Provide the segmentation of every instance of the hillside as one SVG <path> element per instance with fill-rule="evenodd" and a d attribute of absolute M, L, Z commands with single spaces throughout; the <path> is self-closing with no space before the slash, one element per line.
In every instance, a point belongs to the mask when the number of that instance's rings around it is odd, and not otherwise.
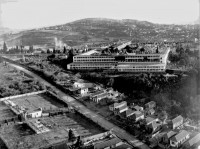
<path fill-rule="evenodd" d="M 38 45 L 50 47 L 54 46 L 54 39 L 57 38 L 63 42 L 70 46 L 80 45 L 83 44 L 100 43 L 118 40 L 121 39 L 125 39 L 139 41 L 165 41 L 163 40 L 172 41 L 194 41 L 195 38 L 198 38 L 198 25 L 172 25 L 156 24 L 145 21 L 140 21 L 127 19 L 123 20 L 118 20 L 99 18 L 87 18 L 89 19 L 84 19 L 61 25 L 54 26 L 37 29 L 24 31 L 14 34 L 5 34 L 0 36 L 0 41 L 6 41 L 10 45 L 18 45 L 22 43 L 24 45 Z"/>

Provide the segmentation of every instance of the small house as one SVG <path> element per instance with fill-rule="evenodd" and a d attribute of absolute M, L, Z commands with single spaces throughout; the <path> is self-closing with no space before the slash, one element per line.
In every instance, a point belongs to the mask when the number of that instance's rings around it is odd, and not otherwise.
<path fill-rule="evenodd" d="M 114 111 L 116 109 L 121 107 L 125 105 L 127 106 L 127 102 L 125 101 L 123 101 L 119 103 L 115 103 L 109 106 L 110 111 Z"/>
<path fill-rule="evenodd" d="M 183 144 L 184 148 L 187 149 L 192 148 L 197 144 L 200 142 L 200 133 L 199 133 L 194 136 L 189 140 Z"/>
<path fill-rule="evenodd" d="M 118 108 L 114 110 L 114 114 L 117 115 L 118 115 L 127 110 L 128 110 L 128 109 L 127 105 L 125 105 L 123 106 Z"/>
<path fill-rule="evenodd" d="M 107 98 L 109 95 L 110 94 L 106 92 L 101 94 L 100 94 L 94 97 L 93 100 L 94 101 L 98 103 L 100 102 L 98 101 L 102 101 L 100 100 Z"/>
<path fill-rule="evenodd" d="M 102 141 L 98 143 L 94 144 L 94 149 L 107 149 L 116 147 L 121 145 L 122 143 L 122 141 L 118 138 L 112 138 L 112 139 L 104 141 Z"/>
<path fill-rule="evenodd" d="M 142 112 L 144 110 L 143 107 L 137 105 L 133 107 L 133 110 Z"/>
<path fill-rule="evenodd" d="M 79 89 L 78 92 L 82 95 L 84 95 L 88 93 L 88 88 L 87 87 L 83 87 Z"/>
<path fill-rule="evenodd" d="M 155 107 L 156 107 L 156 102 L 155 101 L 151 101 L 145 104 L 145 106 L 146 109 L 151 109 Z"/>
<path fill-rule="evenodd" d="M 146 125 L 148 125 L 154 122 L 154 121 L 158 121 L 158 118 L 148 117 L 145 118 Z"/>
<path fill-rule="evenodd" d="M 164 135 L 162 139 L 164 143 L 168 144 L 169 142 L 170 144 L 170 138 L 177 134 L 178 133 L 174 131 L 170 131 L 168 132 Z"/>
<path fill-rule="evenodd" d="M 183 117 L 180 115 L 176 117 L 177 118 L 172 119 L 171 124 L 172 129 L 174 129 L 183 124 Z"/>
<path fill-rule="evenodd" d="M 155 110 L 152 108 L 153 109 L 149 109 L 146 111 L 147 115 L 154 115 L 155 114 Z"/>
<path fill-rule="evenodd" d="M 147 128 L 151 134 L 152 133 L 159 131 L 161 129 L 162 123 L 161 121 L 153 121 L 153 122 L 148 125 L 147 124 Z"/>
<path fill-rule="evenodd" d="M 77 80 L 79 81 L 74 82 L 73 86 L 76 88 L 80 88 L 84 87 L 85 81 L 81 79 Z"/>
<path fill-rule="evenodd" d="M 144 114 L 143 113 L 139 111 L 135 111 L 135 112 L 131 117 L 135 122 L 140 121 L 138 120 L 144 119 Z"/>
<path fill-rule="evenodd" d="M 181 146 L 184 142 L 188 140 L 190 136 L 189 132 L 185 131 L 187 130 L 182 130 L 182 131 L 174 136 L 170 139 L 170 146 L 172 147 L 176 147 L 177 148 Z"/>
<path fill-rule="evenodd" d="M 41 108 L 34 110 L 30 110 L 25 113 L 27 114 L 25 114 L 27 118 L 37 118 L 42 116 L 42 108 Z"/>
<path fill-rule="evenodd" d="M 125 111 L 120 114 L 121 118 L 125 118 L 124 119 L 128 118 L 136 112 L 131 109 L 129 109 Z"/>

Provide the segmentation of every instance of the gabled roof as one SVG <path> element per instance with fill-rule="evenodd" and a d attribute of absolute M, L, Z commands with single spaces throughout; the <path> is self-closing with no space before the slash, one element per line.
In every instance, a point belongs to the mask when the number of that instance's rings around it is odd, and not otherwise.
<path fill-rule="evenodd" d="M 99 91 L 92 94 L 91 97 L 97 96 L 104 93 L 103 89 L 102 91 Z"/>
<path fill-rule="evenodd" d="M 106 97 L 110 94 L 106 92 L 98 95 L 97 94 L 97 98 L 99 98 Z"/>
<path fill-rule="evenodd" d="M 121 114 L 126 117 L 128 117 L 134 114 L 136 111 L 134 111 L 130 109 L 127 110 L 122 113 Z"/>
<path fill-rule="evenodd" d="M 146 117 L 146 119 L 145 119 L 147 124 L 149 123 L 153 123 L 151 122 L 158 120 L 152 117 Z"/>
<path fill-rule="evenodd" d="M 161 122 L 159 121 L 153 121 L 153 122 L 149 124 L 149 127 L 153 128 L 153 130 L 157 128 L 159 128 L 157 127 L 161 125 Z"/>
<path fill-rule="evenodd" d="M 142 107 L 137 105 L 133 107 L 134 109 L 138 111 L 144 108 Z"/>
<path fill-rule="evenodd" d="M 198 134 L 192 138 L 188 141 L 189 145 L 192 146 L 200 141 L 200 133 Z"/>
<path fill-rule="evenodd" d="M 123 110 L 123 109 L 127 108 L 127 105 L 123 105 L 123 106 L 119 108 L 119 111 Z"/>
<path fill-rule="evenodd" d="M 163 136 L 169 139 L 175 135 L 176 133 L 177 135 L 177 132 L 171 131 L 170 131 Z"/>
<path fill-rule="evenodd" d="M 185 130 L 182 130 L 181 132 L 171 138 L 172 141 L 178 142 L 188 135 L 190 134 Z"/>
<path fill-rule="evenodd" d="M 152 107 L 153 107 L 157 104 L 156 103 L 155 101 L 151 101 L 147 103 L 146 102 L 145 106 Z"/>
<path fill-rule="evenodd" d="M 182 121 L 183 121 L 183 117 L 180 115 L 176 117 L 177 118 L 172 119 L 172 123 L 174 124 L 179 122 Z"/>
<path fill-rule="evenodd" d="M 113 106 L 115 108 L 119 106 L 124 104 L 127 105 L 127 102 L 125 101 L 123 101 L 119 103 L 114 103 Z"/>
<path fill-rule="evenodd" d="M 118 138 L 113 138 L 111 139 L 100 143 L 94 144 L 94 149 L 102 149 L 110 146 L 115 145 L 120 142 L 123 142 Z"/>
<path fill-rule="evenodd" d="M 135 111 L 134 115 L 135 115 L 136 118 L 140 117 L 145 114 L 143 114 L 143 113 L 139 111 Z"/>
<path fill-rule="evenodd" d="M 124 143 L 118 146 L 113 148 L 114 149 L 131 149 L 133 148 L 129 145 Z"/>

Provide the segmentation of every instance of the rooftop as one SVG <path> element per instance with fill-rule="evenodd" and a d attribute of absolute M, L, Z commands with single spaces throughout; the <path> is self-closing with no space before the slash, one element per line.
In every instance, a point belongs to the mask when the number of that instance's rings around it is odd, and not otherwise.
<path fill-rule="evenodd" d="M 176 117 L 177 118 L 172 119 L 172 123 L 174 124 L 178 122 L 183 121 L 183 117 L 180 115 Z"/>
<path fill-rule="evenodd" d="M 185 131 L 187 130 L 182 130 L 181 132 L 171 138 L 172 141 L 174 141 L 178 142 L 188 135 L 189 135 L 189 132 Z"/>

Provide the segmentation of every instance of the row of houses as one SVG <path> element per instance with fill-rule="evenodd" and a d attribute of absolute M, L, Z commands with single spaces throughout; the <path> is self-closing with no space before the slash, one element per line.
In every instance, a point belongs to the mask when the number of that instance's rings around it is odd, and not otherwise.
<path fill-rule="evenodd" d="M 111 88 L 105 89 L 101 86 L 96 84 L 85 81 L 86 80 L 78 79 L 80 80 L 75 81 L 72 88 L 71 87 L 71 92 L 72 90 L 81 96 L 89 96 L 91 100 L 97 103 L 98 103 L 104 99 L 109 98 L 111 99 L 115 99 L 119 94 L 119 92 L 115 91 Z"/>

